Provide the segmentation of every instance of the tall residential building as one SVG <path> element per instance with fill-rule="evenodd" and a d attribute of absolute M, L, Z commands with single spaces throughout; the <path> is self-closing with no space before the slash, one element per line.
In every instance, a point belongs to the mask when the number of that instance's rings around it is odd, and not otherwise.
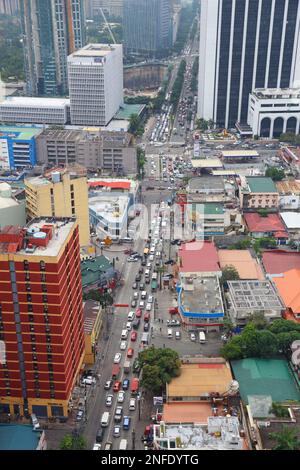
<path fill-rule="evenodd" d="M 69 401 L 81 367 L 84 355 L 84 330 L 79 237 L 78 225 L 75 218 L 39 218 L 32 221 L 24 228 L 9 226 L 2 228 L 0 232 L 0 339 L 5 343 L 5 358 L 1 357 L 0 366 L 0 406 L 1 412 L 24 416 L 34 413 L 39 417 L 68 416 Z"/>
<path fill-rule="evenodd" d="M 126 53 L 134 53 L 150 55 L 155 55 L 161 51 L 169 49 L 172 45 L 172 29 L 173 13 L 171 0 L 124 0 L 124 7 L 123 11 L 124 21 L 124 44 Z"/>
<path fill-rule="evenodd" d="M 27 215 L 29 219 L 45 216 L 50 217 L 76 217 L 79 225 L 79 238 L 81 246 L 88 246 L 90 241 L 88 200 L 88 189 L 87 180 L 82 168 L 77 166 L 62 168 L 50 171 L 42 176 L 34 177 L 30 177 L 25 180 L 26 203 Z"/>
<path fill-rule="evenodd" d="M 0 14 L 13 15 L 14 15 L 19 12 L 19 0 L 0 0 Z"/>
<path fill-rule="evenodd" d="M 121 17 L 123 16 L 123 6 L 124 0 L 85 0 L 86 14 L 89 18 L 94 18 L 92 17 L 101 15 L 100 8 L 103 8 L 104 13 L 110 16 Z"/>
<path fill-rule="evenodd" d="M 232 127 L 236 122 L 247 123 L 249 94 L 256 88 L 290 88 L 299 85 L 300 75 L 300 51 L 299 47 L 300 33 L 300 0 L 201 0 L 201 10 L 198 115 L 200 118 L 211 119 L 219 126 Z"/>
<path fill-rule="evenodd" d="M 122 45 L 112 44 L 113 45 L 101 44 L 89 44 L 68 57 L 69 91 L 70 95 L 71 115 L 71 119 L 72 125 L 103 126 L 107 125 L 118 111 L 123 102 L 123 50 Z"/>
<path fill-rule="evenodd" d="M 85 25 L 83 0 L 55 0 L 51 1 L 35 0 L 21 1 L 21 13 L 24 47 L 25 66 L 27 89 L 27 93 L 33 96 L 38 95 L 45 95 L 54 96 L 67 94 L 68 89 L 67 64 L 67 56 L 85 45 Z"/>

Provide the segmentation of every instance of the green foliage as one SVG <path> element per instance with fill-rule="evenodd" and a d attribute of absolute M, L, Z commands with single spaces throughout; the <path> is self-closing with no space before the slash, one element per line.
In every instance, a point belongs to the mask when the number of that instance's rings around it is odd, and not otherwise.
<path fill-rule="evenodd" d="M 240 241 L 232 245 L 229 249 L 232 249 L 243 250 L 248 248 L 251 247 L 252 243 L 251 239 L 247 237 Z"/>
<path fill-rule="evenodd" d="M 168 384 L 172 379 L 180 374 L 180 369 L 181 363 L 177 352 L 167 348 L 161 348 L 157 349 L 152 346 L 144 351 L 140 352 L 138 357 L 142 368 L 142 374 L 141 385 L 148 390 L 154 393 L 161 393 L 167 382 Z"/>
<path fill-rule="evenodd" d="M 254 249 L 257 254 L 260 254 L 262 249 L 270 247 L 276 247 L 277 243 L 275 238 L 271 237 L 261 237 L 263 238 L 256 239 L 253 246 Z"/>
<path fill-rule="evenodd" d="M 227 283 L 227 281 L 235 280 L 239 280 L 240 278 L 238 272 L 234 266 L 230 265 L 222 269 L 222 276 L 220 281 L 223 286 Z"/>
<path fill-rule="evenodd" d="M 262 209 L 264 208 L 260 209 L 257 211 L 260 216 L 261 217 L 266 218 L 264 217 L 268 217 L 269 211 L 266 209 Z"/>
<path fill-rule="evenodd" d="M 143 104 L 147 105 L 150 104 L 151 100 L 151 98 L 149 97 L 140 96 L 137 96 L 133 97 L 126 97 L 124 98 L 124 102 L 127 104 Z"/>
<path fill-rule="evenodd" d="M 242 341 L 240 336 L 235 336 L 226 344 L 225 344 L 221 350 L 221 355 L 227 360 L 234 360 L 241 359 L 243 356 Z"/>
<path fill-rule="evenodd" d="M 0 74 L 3 81 L 7 81 L 11 77 L 17 80 L 24 80 L 25 77 L 24 72 L 24 60 L 23 49 L 21 39 L 22 38 L 20 22 L 18 18 L 12 16 L 0 15 Z"/>
<path fill-rule="evenodd" d="M 177 76 L 172 89 L 170 101 L 173 106 L 174 109 L 178 109 L 177 108 L 181 94 L 184 78 L 186 67 L 186 61 L 183 59 L 180 64 L 178 71 Z"/>
<path fill-rule="evenodd" d="M 87 39 L 87 43 L 95 43 L 112 44 L 112 38 L 108 28 L 105 23 L 101 15 L 101 17 L 95 19 L 93 23 L 87 25 L 86 29 Z M 109 24 L 117 44 L 123 43 L 123 30 L 122 23 L 117 18 L 114 22 L 112 19 L 107 20 L 117 24 Z"/>
<path fill-rule="evenodd" d="M 265 175 L 266 177 L 270 177 L 273 181 L 280 181 L 284 179 L 285 177 L 285 172 L 282 170 L 275 167 L 270 167 L 266 169 Z"/>
<path fill-rule="evenodd" d="M 277 417 L 280 418 L 287 418 L 289 417 L 289 413 L 287 407 L 282 406 L 280 403 L 274 402 L 273 401 L 270 411 L 272 413 Z"/>
<path fill-rule="evenodd" d="M 257 312 L 250 316 L 250 321 L 254 326 L 254 327 L 258 329 L 258 330 L 267 328 L 268 324 L 267 320 L 266 320 L 264 315 L 263 312 Z"/>
<path fill-rule="evenodd" d="M 281 134 L 280 139 L 278 139 L 282 142 L 291 143 L 291 144 L 300 145 L 300 135 L 296 135 L 292 133 L 284 133 L 286 134 Z"/>
<path fill-rule="evenodd" d="M 208 128 L 208 121 L 204 120 L 206 119 L 201 118 L 200 119 L 196 119 L 196 123 L 195 121 L 196 128 L 202 131 L 206 131 Z"/>
<path fill-rule="evenodd" d="M 60 444 L 60 450 L 84 450 L 88 447 L 87 446 L 86 442 L 83 436 L 79 435 L 80 436 L 66 435 L 62 440 Z"/>
<path fill-rule="evenodd" d="M 100 303 L 102 307 L 109 306 L 111 306 L 114 302 L 113 297 L 108 293 L 101 293 L 97 290 L 91 290 L 83 294 L 83 299 L 86 300 L 92 300 L 96 301 Z"/>
<path fill-rule="evenodd" d="M 136 114 L 132 114 L 130 117 L 130 119 L 129 132 L 135 136 L 139 136 L 143 135 L 144 131 L 144 127 L 142 126 L 140 117 Z"/>
<path fill-rule="evenodd" d="M 181 9 L 180 17 L 176 41 L 173 47 L 173 51 L 178 54 L 181 53 L 187 41 L 188 35 L 193 21 L 195 16 L 194 15 L 195 11 L 193 5 L 187 5 Z"/>
<path fill-rule="evenodd" d="M 145 163 L 146 163 L 145 151 L 139 147 L 137 147 L 137 154 L 138 170 L 139 174 L 141 172 L 143 172 Z"/>
<path fill-rule="evenodd" d="M 277 432 L 269 433 L 269 437 L 274 440 L 276 443 L 272 450 L 300 450 L 300 442 L 298 438 L 298 428 L 285 425 L 283 426 L 281 431 Z"/>
<path fill-rule="evenodd" d="M 199 63 L 199 58 L 198 55 L 194 61 L 191 74 L 191 91 L 194 93 L 196 93 L 198 89 L 198 81 Z"/>
<path fill-rule="evenodd" d="M 281 319 L 277 319 L 268 326 L 268 330 L 277 335 L 281 333 L 291 332 L 296 331 L 300 333 L 300 324 L 295 323 L 295 322 L 288 320 Z"/>

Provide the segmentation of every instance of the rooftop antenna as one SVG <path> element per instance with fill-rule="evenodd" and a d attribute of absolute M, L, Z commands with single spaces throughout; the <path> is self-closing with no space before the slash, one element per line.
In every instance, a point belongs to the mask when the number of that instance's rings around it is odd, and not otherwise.
<path fill-rule="evenodd" d="M 116 41 L 109 24 L 103 10 L 103 8 L 100 8 L 100 12 L 108 29 L 112 39 L 113 43 L 116 44 Z"/>

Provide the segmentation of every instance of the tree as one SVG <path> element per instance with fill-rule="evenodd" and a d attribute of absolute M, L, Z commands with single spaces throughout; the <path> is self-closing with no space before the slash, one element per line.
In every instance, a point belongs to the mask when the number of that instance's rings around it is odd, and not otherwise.
<path fill-rule="evenodd" d="M 263 312 L 256 312 L 250 316 L 250 321 L 258 330 L 260 329 L 264 329 L 267 327 L 268 323 L 265 317 Z"/>
<path fill-rule="evenodd" d="M 143 173 L 145 163 L 146 163 L 145 151 L 139 147 L 137 147 L 137 155 L 138 171 L 139 175 L 141 173 Z"/>
<path fill-rule="evenodd" d="M 159 348 L 157 349 L 153 346 L 139 353 L 139 362 L 141 365 L 143 370 L 141 384 L 144 387 L 154 393 L 160 391 L 165 387 L 166 383 L 170 383 L 172 379 L 180 374 L 181 363 L 177 352 L 167 348 Z M 154 373 L 156 377 L 152 377 Z M 145 369 L 145 375 L 143 374 Z"/>
<path fill-rule="evenodd" d="M 220 281 L 222 286 L 226 286 L 227 282 L 228 281 L 235 280 L 239 280 L 240 278 L 238 272 L 234 266 L 230 265 L 222 269 L 222 274 L 221 279 Z"/>
<path fill-rule="evenodd" d="M 69 435 L 64 436 L 60 444 L 60 450 L 85 450 L 87 446 L 86 442 L 83 436 L 79 435 L 74 435 L 76 436 L 71 435 L 67 434 Z"/>
<path fill-rule="evenodd" d="M 289 417 L 289 413 L 287 407 L 283 406 L 279 403 L 275 402 L 273 402 L 270 411 L 270 413 L 273 413 L 276 417 L 281 418 L 287 418 Z"/>
<path fill-rule="evenodd" d="M 108 293 L 104 292 L 105 293 L 102 293 L 98 290 L 93 289 L 83 294 L 83 299 L 86 300 L 92 300 L 96 301 L 100 303 L 102 307 L 106 307 L 111 305 L 115 302 L 114 301 L 113 297 Z"/>
<path fill-rule="evenodd" d="M 292 331 L 288 332 L 283 332 L 278 334 L 277 336 L 278 346 L 281 351 L 285 353 L 289 353 L 290 351 L 291 346 L 294 341 L 300 340 L 300 332 L 295 331 Z"/>
<path fill-rule="evenodd" d="M 266 169 L 265 175 L 266 177 L 270 177 L 273 181 L 280 181 L 284 179 L 285 177 L 285 172 L 282 170 L 275 167 L 270 167 Z"/>
<path fill-rule="evenodd" d="M 130 117 L 129 132 L 133 134 L 135 136 L 142 135 L 144 131 L 143 127 L 141 125 L 141 121 L 140 117 L 136 114 L 132 114 Z"/>
<path fill-rule="evenodd" d="M 269 437 L 275 441 L 276 445 L 271 450 L 300 450 L 300 442 L 298 438 L 298 431 L 297 427 L 293 427 L 284 425 L 281 431 L 277 432 L 269 433 Z"/>
<path fill-rule="evenodd" d="M 282 319 L 278 319 L 273 322 L 268 326 L 268 330 L 277 335 L 280 333 L 292 332 L 295 331 L 300 333 L 300 324 L 298 324 L 290 320 L 286 320 L 281 318 Z"/>
<path fill-rule="evenodd" d="M 202 131 L 206 131 L 208 128 L 208 121 L 204 120 L 206 119 L 201 118 L 199 119 L 197 119 L 195 125 L 196 123 L 196 128 Z"/>
<path fill-rule="evenodd" d="M 222 347 L 221 351 L 221 355 L 227 360 L 235 360 L 243 358 L 242 342 L 240 336 L 234 336 L 229 342 Z"/>
<path fill-rule="evenodd" d="M 257 211 L 260 216 L 260 217 L 264 217 L 264 218 L 268 217 L 269 211 L 266 209 L 260 209 Z"/>
<path fill-rule="evenodd" d="M 147 390 L 148 390 L 154 393 L 161 393 L 163 385 L 162 381 L 160 377 L 160 370 L 158 366 L 156 365 L 146 365 L 143 367 L 141 385 Z"/>

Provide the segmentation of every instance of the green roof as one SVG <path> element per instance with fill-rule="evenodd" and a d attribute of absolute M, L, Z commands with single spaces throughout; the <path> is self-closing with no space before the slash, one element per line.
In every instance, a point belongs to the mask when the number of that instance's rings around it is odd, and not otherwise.
<path fill-rule="evenodd" d="M 140 115 L 145 107 L 145 104 L 123 104 L 123 105 L 120 109 L 115 118 L 119 120 L 125 120 L 130 119 L 131 115 L 135 114 Z"/>
<path fill-rule="evenodd" d="M 99 282 L 101 275 L 105 273 L 111 269 L 113 269 L 112 265 L 108 259 L 104 256 L 95 257 L 94 260 L 85 260 L 81 262 L 81 267 L 82 283 L 83 287 Z"/>
<path fill-rule="evenodd" d="M 40 437 L 40 432 L 33 431 L 33 427 L 30 425 L 8 424 L 0 424 L 0 450 L 36 450 Z"/>
<path fill-rule="evenodd" d="M 248 396 L 255 395 L 262 395 L 271 396 L 274 402 L 282 402 L 292 400 L 300 401 L 300 392 L 292 374 L 285 359 L 267 359 L 250 358 L 242 360 L 231 361 L 231 365 L 233 370 L 235 379 L 239 382 L 240 390 L 240 394 L 244 402 L 248 404 Z"/>
<path fill-rule="evenodd" d="M 268 177 L 247 177 L 247 181 L 250 191 L 254 193 L 277 193 L 278 191 L 272 179 Z"/>
<path fill-rule="evenodd" d="M 223 215 L 224 213 L 224 206 L 221 204 L 209 203 L 205 203 L 204 206 L 204 214 L 207 215 L 214 215 L 212 214 Z"/>
<path fill-rule="evenodd" d="M 0 136 L 1 138 L 1 133 L 6 134 L 16 134 L 16 136 L 12 138 L 18 140 L 30 140 L 35 137 L 41 133 L 43 129 L 42 128 L 28 127 L 16 127 L 4 126 L 0 126 Z"/>

